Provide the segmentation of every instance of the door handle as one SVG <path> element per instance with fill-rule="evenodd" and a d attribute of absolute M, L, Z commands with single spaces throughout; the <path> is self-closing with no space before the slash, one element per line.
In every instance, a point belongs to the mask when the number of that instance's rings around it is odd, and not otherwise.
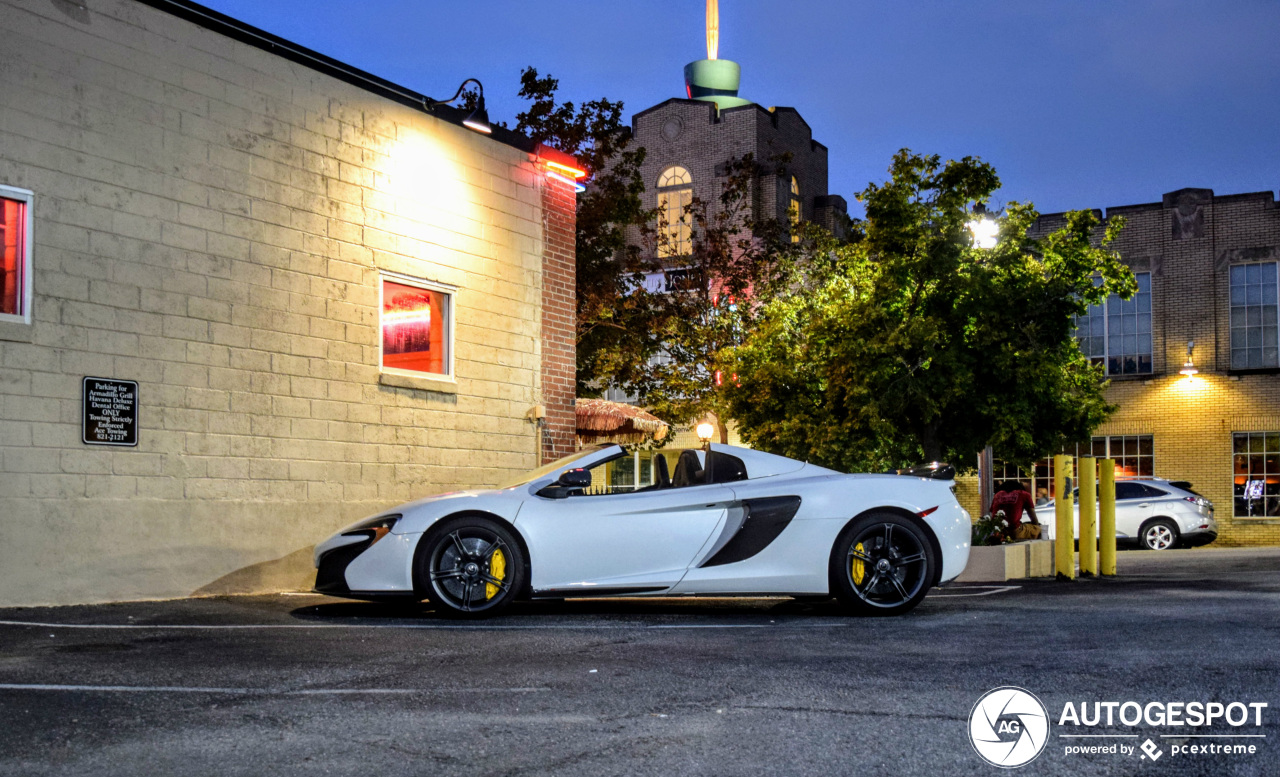
<path fill-rule="evenodd" d="M 1137 507 L 1144 508 L 1149 507 L 1151 503 L 1140 503 Z"/>

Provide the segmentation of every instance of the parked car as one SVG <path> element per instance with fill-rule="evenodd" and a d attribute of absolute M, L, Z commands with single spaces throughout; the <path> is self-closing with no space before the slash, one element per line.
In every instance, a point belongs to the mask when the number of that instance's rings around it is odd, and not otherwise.
<path fill-rule="evenodd" d="M 316 546 L 316 592 L 349 598 L 430 600 L 438 612 L 458 618 L 494 615 L 516 599 L 615 596 L 774 594 L 835 597 L 857 612 L 894 615 L 914 608 L 933 586 L 959 576 L 968 561 L 971 520 L 953 495 L 952 468 L 935 466 L 893 475 L 849 475 L 750 449 L 714 444 L 680 452 L 670 476 L 666 456 L 654 456 L 651 485 L 610 488 L 605 466 L 631 455 L 619 445 L 604 445 L 571 455 L 497 488 L 444 494 L 405 504 L 345 528 Z"/>
<path fill-rule="evenodd" d="M 1191 490 L 1191 484 L 1185 481 L 1171 481 L 1154 478 L 1142 478 L 1116 481 L 1116 525 L 1118 545 L 1132 545 L 1153 550 L 1166 550 L 1180 546 L 1191 547 L 1211 543 L 1218 537 L 1218 530 L 1212 502 Z M 1043 536 L 1053 539 L 1055 532 L 1054 501 L 1036 508 L 1044 530 Z M 1079 539 L 1078 487 L 1074 492 L 1075 538 Z"/>

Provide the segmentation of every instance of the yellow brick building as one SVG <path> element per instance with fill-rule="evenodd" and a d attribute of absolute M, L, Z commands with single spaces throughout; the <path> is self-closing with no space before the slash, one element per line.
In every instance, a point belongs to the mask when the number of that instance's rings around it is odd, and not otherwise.
<path fill-rule="evenodd" d="M 1166 194 L 1160 202 L 1107 209 L 1106 217 L 1123 216 L 1128 222 L 1115 247 L 1139 280 L 1139 295 L 1125 303 L 1114 297 L 1078 322 L 1082 350 L 1106 366 L 1111 383 L 1106 397 L 1120 408 L 1079 450 L 1117 458 L 1121 473 L 1189 481 L 1195 490 L 1214 502 L 1220 529 L 1219 545 L 1264 545 L 1280 543 L 1280 364 L 1277 339 L 1277 265 L 1280 261 L 1280 211 L 1271 192 L 1218 196 L 1206 189 L 1186 189 Z M 1036 490 L 1051 487 L 1048 461 L 1041 461 L 1032 473 L 996 467 L 996 477 L 1034 478 Z M 979 508 L 975 480 L 965 479 L 958 490 L 971 513 Z M 1034 232 L 1042 235 L 1062 225 L 1062 214 L 1043 216 Z M 1188 360 L 1198 372 L 1190 377 L 1181 373 Z"/>

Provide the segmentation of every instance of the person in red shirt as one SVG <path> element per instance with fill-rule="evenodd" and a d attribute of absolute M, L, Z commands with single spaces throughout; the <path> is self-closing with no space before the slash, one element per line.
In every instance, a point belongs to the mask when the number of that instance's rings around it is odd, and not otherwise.
<path fill-rule="evenodd" d="M 994 518 L 998 511 L 1003 511 L 1009 526 L 1009 533 L 1011 537 L 1021 522 L 1024 510 L 1028 516 L 1031 523 L 1039 523 L 1035 510 L 1034 501 L 1031 496 L 1017 481 L 1008 480 L 1003 482 L 998 486 L 990 507 L 990 513 Z"/>

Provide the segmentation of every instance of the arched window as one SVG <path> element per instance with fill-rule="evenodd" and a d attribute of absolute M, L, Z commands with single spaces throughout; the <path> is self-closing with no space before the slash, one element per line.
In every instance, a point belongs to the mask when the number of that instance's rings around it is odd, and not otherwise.
<path fill-rule="evenodd" d="M 659 177 L 657 186 L 660 188 L 691 185 L 691 177 L 689 173 L 685 168 L 678 166 L 673 166 L 664 170 Z"/>
<path fill-rule="evenodd" d="M 792 230 L 792 234 L 791 238 L 792 242 L 798 242 L 800 237 L 796 228 L 799 224 L 801 219 L 801 211 L 800 190 L 798 182 L 795 176 L 791 176 L 790 181 L 790 199 L 788 205 L 788 220 Z"/>
<path fill-rule="evenodd" d="M 692 253 L 691 226 L 688 210 L 692 202 L 692 179 L 687 169 L 679 166 L 673 166 L 664 170 L 658 178 L 659 235 L 658 256 L 662 258 L 686 256 Z"/>

